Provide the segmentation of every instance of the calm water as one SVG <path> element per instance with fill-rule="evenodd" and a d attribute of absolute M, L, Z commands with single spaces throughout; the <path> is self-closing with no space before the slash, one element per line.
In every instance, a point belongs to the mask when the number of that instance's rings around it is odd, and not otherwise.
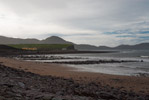
<path fill-rule="evenodd" d="M 81 71 L 96 72 L 109 74 L 122 75 L 137 75 L 141 73 L 148 75 L 149 75 L 149 51 L 141 50 L 139 51 L 133 50 L 131 51 L 123 51 L 116 53 L 104 53 L 98 54 L 100 53 L 92 54 L 68 54 L 50 55 L 45 55 L 48 56 L 55 56 L 70 57 L 74 57 L 83 58 L 81 59 L 70 59 L 52 60 L 42 60 L 42 62 L 46 62 L 61 61 L 77 61 L 92 60 L 96 60 L 103 59 L 108 60 L 112 59 L 119 60 L 136 60 L 140 61 L 142 60 L 145 62 L 134 62 L 122 63 L 118 63 L 100 64 L 92 64 L 86 65 L 88 64 L 78 65 L 71 65 L 67 64 L 67 66 L 72 67 L 78 68 L 77 69 L 77 71 Z M 36 60 L 39 61 L 41 60 Z"/>

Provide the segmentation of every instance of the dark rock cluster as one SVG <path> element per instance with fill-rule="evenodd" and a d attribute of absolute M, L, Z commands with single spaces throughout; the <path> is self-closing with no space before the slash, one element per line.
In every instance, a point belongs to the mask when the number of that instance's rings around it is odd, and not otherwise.
<path fill-rule="evenodd" d="M 18 56 L 14 56 L 11 58 L 15 58 L 23 60 L 55 60 L 68 59 L 84 59 L 80 57 L 70 57 L 56 56 L 52 56 L 38 55 L 20 55 Z"/>
<path fill-rule="evenodd" d="M 126 91 L 124 90 L 120 90 L 120 88 L 115 88 L 108 86 L 103 86 L 99 83 L 91 82 L 84 83 L 80 82 L 79 83 L 71 79 L 67 79 L 59 77 L 47 76 L 42 76 L 28 72 L 24 72 L 23 70 L 19 70 L 4 66 L 5 65 L 0 64 L 0 100 L 149 100 L 149 95 L 137 94 L 131 91 L 131 92 Z"/>
<path fill-rule="evenodd" d="M 51 56 L 37 55 L 18 55 L 20 56 L 15 56 L 11 58 L 15 58 L 23 60 L 58 60 L 69 59 L 67 60 L 74 59 L 85 59 L 83 60 L 85 61 L 78 60 L 80 61 L 59 61 L 45 62 L 47 63 L 51 63 L 66 64 L 73 64 L 77 65 L 84 64 L 97 64 L 112 63 L 120 63 L 135 62 L 141 62 L 143 61 L 131 60 L 113 60 L 115 59 L 108 60 L 100 59 L 102 60 L 84 60 L 87 59 L 89 58 L 74 57 L 70 57 L 56 56 Z"/>
<path fill-rule="evenodd" d="M 134 62 L 138 62 L 140 61 L 132 60 L 88 60 L 84 61 L 57 61 L 49 62 L 47 63 L 52 63 L 65 64 L 73 64 L 77 65 L 84 64 L 99 64 L 112 63 L 121 63 Z"/>

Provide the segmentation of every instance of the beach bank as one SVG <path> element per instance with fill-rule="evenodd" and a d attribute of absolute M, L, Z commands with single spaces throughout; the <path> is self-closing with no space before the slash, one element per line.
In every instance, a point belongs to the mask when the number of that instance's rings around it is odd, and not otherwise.
<path fill-rule="evenodd" d="M 98 73 L 88 72 L 84 72 L 76 71 L 76 69 L 71 67 L 66 66 L 61 64 L 52 64 L 37 62 L 33 62 L 17 60 L 10 58 L 1 57 L 0 60 L 1 64 L 2 64 L 6 66 L 14 68 L 23 70 L 27 72 L 31 72 L 37 74 L 46 76 L 49 75 L 53 76 L 66 78 L 69 79 L 71 78 L 75 80 L 75 81 L 82 82 L 94 82 L 99 83 L 99 82 L 103 85 L 108 85 L 111 87 L 117 88 L 121 88 L 122 90 L 133 91 L 137 93 L 149 94 L 149 77 L 143 77 L 129 76 L 113 75 Z"/>

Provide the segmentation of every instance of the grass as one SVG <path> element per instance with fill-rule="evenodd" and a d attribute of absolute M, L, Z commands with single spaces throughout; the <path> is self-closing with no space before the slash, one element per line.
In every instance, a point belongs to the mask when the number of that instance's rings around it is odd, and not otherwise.
<path fill-rule="evenodd" d="M 67 48 L 74 45 L 71 44 L 11 44 L 7 46 L 13 47 L 18 49 L 27 48 L 36 48 L 38 50 L 62 50 L 63 48 Z"/>

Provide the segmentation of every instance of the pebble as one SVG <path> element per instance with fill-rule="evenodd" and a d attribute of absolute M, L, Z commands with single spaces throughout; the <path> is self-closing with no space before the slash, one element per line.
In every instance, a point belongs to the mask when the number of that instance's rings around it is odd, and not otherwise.
<path fill-rule="evenodd" d="M 21 88 L 25 88 L 25 84 L 21 82 L 18 82 L 18 84 Z"/>

